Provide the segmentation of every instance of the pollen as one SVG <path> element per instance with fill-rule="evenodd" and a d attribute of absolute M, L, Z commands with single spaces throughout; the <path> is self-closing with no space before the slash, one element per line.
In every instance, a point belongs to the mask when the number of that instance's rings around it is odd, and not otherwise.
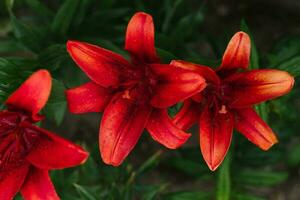
<path fill-rule="evenodd" d="M 220 114 L 226 114 L 227 112 L 226 106 L 224 105 L 222 105 L 220 110 L 219 111 Z"/>
<path fill-rule="evenodd" d="M 125 90 L 122 96 L 122 98 L 128 99 L 132 99 L 131 98 L 129 91 L 130 90 Z"/>

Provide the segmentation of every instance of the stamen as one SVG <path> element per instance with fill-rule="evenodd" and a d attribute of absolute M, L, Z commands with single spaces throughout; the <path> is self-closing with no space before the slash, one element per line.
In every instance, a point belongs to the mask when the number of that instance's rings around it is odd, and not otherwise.
<path fill-rule="evenodd" d="M 129 91 L 130 90 L 125 90 L 122 96 L 122 98 L 128 99 L 132 99 L 131 98 Z"/>
<path fill-rule="evenodd" d="M 220 110 L 219 111 L 220 114 L 226 114 L 227 112 L 226 106 L 224 105 L 222 105 Z"/>

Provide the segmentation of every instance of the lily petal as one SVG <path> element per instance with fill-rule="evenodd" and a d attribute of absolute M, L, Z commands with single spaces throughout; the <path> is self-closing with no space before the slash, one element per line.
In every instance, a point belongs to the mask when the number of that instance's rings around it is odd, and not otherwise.
<path fill-rule="evenodd" d="M 81 164 L 85 162 L 88 157 L 88 153 L 79 146 L 72 143 L 62 138 L 55 134 L 41 128 L 35 126 L 29 125 L 24 127 L 25 131 L 32 131 L 40 133 L 40 137 L 37 140 L 35 145 L 26 158 L 30 163 L 37 167 L 41 169 L 61 169 L 76 166 Z"/>
<path fill-rule="evenodd" d="M 235 113 L 236 114 L 235 119 L 235 128 L 241 133 L 250 141 L 262 149 L 266 151 L 267 150 L 276 143 L 278 142 L 278 141 L 275 134 L 274 134 L 272 130 L 259 116 L 252 108 L 246 108 L 244 109 L 237 109 Z"/>
<path fill-rule="evenodd" d="M 91 80 L 100 85 L 104 87 L 117 87 L 122 81 L 128 79 L 126 78 L 131 78 L 132 72 L 130 69 L 132 67 L 128 61 L 127 61 L 121 56 L 115 53 L 95 45 L 90 44 L 82 42 L 74 41 L 67 41 L 67 49 L 69 53 L 78 66 L 82 69 Z"/>
<path fill-rule="evenodd" d="M 183 106 L 173 119 L 173 123 L 175 123 L 178 128 L 184 130 L 188 130 L 194 124 L 199 121 L 201 109 L 200 108 L 200 104 L 197 103 L 192 100 L 188 99 L 183 102 Z"/>
<path fill-rule="evenodd" d="M 281 96 L 287 93 L 292 89 L 294 82 L 294 78 L 288 73 L 284 71 L 269 69 L 263 69 L 259 70 L 252 70 L 247 72 L 237 73 L 230 76 L 223 82 L 228 85 L 228 90 L 224 93 L 228 94 L 229 102 L 228 104 L 232 107 L 238 108 L 241 107 L 248 107 L 255 104 Z"/>
<path fill-rule="evenodd" d="M 230 146 L 233 130 L 233 118 L 232 114 L 228 111 L 225 113 L 221 113 L 218 111 L 214 111 L 214 109 L 209 109 L 207 105 L 200 118 L 200 145 L 202 154 L 205 161 L 211 170 L 215 171 L 224 159 Z"/>
<path fill-rule="evenodd" d="M 123 96 L 117 94 L 111 101 L 105 109 L 103 115 L 100 126 L 99 137 L 100 151 L 103 161 L 107 164 L 115 166 L 119 166 L 135 146 L 143 131 L 146 125 L 147 121 L 152 109 L 150 106 L 129 97 Z"/>
<path fill-rule="evenodd" d="M 155 64 L 149 65 L 155 73 L 156 73 L 158 77 L 158 81 L 155 86 L 153 90 L 154 95 L 151 100 L 151 105 L 158 108 L 165 108 L 171 106 L 192 96 L 197 93 L 201 92 L 206 86 L 205 80 L 202 76 L 195 72 L 188 70 L 183 69 L 176 67 L 172 67 L 171 65 Z"/>
<path fill-rule="evenodd" d="M 0 172 L 0 199 L 3 200 L 12 200 L 16 194 L 20 189 L 27 175 L 28 169 L 29 169 L 29 165 L 28 163 L 24 163 L 26 164 L 20 166 L 20 167 L 5 171 Z"/>
<path fill-rule="evenodd" d="M 21 190 L 22 197 L 26 200 L 32 200 L 36 199 L 45 200 L 60 200 L 60 199 L 57 194 L 49 176 L 48 171 L 49 170 L 43 170 L 32 167 L 31 168 L 28 175 L 26 180 Z"/>
<path fill-rule="evenodd" d="M 96 84 L 92 82 L 88 82 L 88 83 L 82 85 L 78 87 L 67 90 L 66 91 L 66 96 L 68 104 L 69 110 L 70 112 L 79 114 L 80 113 L 95 112 L 99 112 L 103 111 L 103 110 L 110 100 L 113 94 L 112 95 L 112 90 L 103 87 Z"/>
<path fill-rule="evenodd" d="M 231 70 L 243 68 L 241 69 L 247 69 L 249 65 L 251 47 L 251 43 L 250 38 L 245 32 L 237 32 L 231 39 L 224 53 L 222 62 L 221 66 L 217 69 L 218 71 L 223 70 Z"/>
<path fill-rule="evenodd" d="M 159 59 L 156 53 L 155 47 L 154 44 L 154 27 L 153 20 L 151 16 L 147 14 L 142 12 L 137 12 L 131 19 L 127 27 L 125 45 L 125 50 L 127 50 L 131 55 L 134 61 L 145 63 L 155 63 L 159 62 Z"/>
<path fill-rule="evenodd" d="M 158 142 L 166 147 L 171 149 L 175 149 L 179 147 L 185 143 L 191 135 L 186 133 L 175 126 L 175 124 L 171 121 L 170 117 L 169 117 L 166 109 L 154 109 L 151 114 L 147 124 L 147 129 L 154 140 Z"/>
<path fill-rule="evenodd" d="M 37 114 L 45 105 L 49 97 L 51 89 L 52 82 L 50 73 L 46 70 L 39 70 L 32 74 L 14 93 L 9 96 L 6 102 L 6 105 L 12 109 L 17 109 L 25 111 L 29 113 L 33 116 Z"/>
<path fill-rule="evenodd" d="M 207 82 L 215 83 L 216 84 L 220 84 L 220 80 L 218 76 L 217 75 L 214 70 L 209 67 L 202 65 L 196 64 L 189 62 L 181 60 L 172 60 L 170 64 L 170 65 L 181 68 L 194 71 L 200 74 L 206 81 Z"/>

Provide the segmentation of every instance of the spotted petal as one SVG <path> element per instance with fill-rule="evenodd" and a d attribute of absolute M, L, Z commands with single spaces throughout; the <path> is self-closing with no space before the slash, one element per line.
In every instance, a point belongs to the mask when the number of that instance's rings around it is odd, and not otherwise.
<path fill-rule="evenodd" d="M 77 41 L 67 41 L 67 49 L 69 53 L 78 66 L 82 69 L 91 80 L 100 85 L 104 87 L 116 87 L 125 80 L 130 79 L 133 74 L 132 70 L 130 70 L 131 66 L 123 57 L 115 53 L 95 45 Z"/>
<path fill-rule="evenodd" d="M 229 43 L 227 47 L 223 56 L 222 64 L 221 65 L 218 69 L 218 71 L 223 70 L 225 70 L 244 69 L 248 68 L 250 57 L 251 43 L 250 38 L 246 33 L 242 32 L 237 32 L 232 38 Z"/>
<path fill-rule="evenodd" d="M 125 46 L 125 49 L 130 52 L 134 62 L 145 63 L 157 63 L 159 60 L 158 56 L 157 56 L 154 44 L 154 27 L 153 20 L 151 16 L 147 14 L 142 12 L 137 12 L 131 19 L 127 27 Z"/>
<path fill-rule="evenodd" d="M 31 167 L 26 180 L 21 190 L 22 197 L 26 200 L 55 200 L 61 200 L 58 196 L 52 183 L 47 170 L 43 170 L 32 167 Z"/>
<path fill-rule="evenodd" d="M 61 169 L 69 167 L 73 167 L 81 164 L 85 162 L 89 154 L 79 146 L 72 143 L 62 138 L 55 134 L 41 128 L 35 126 L 29 125 L 23 125 L 26 132 L 32 131 L 38 133 L 40 136 L 37 141 L 33 148 L 27 156 L 26 159 L 32 164 L 37 167 L 41 169 Z"/>
<path fill-rule="evenodd" d="M 147 124 L 147 129 L 152 137 L 152 138 L 166 147 L 171 149 L 175 149 L 179 147 L 185 143 L 191 135 L 186 133 L 178 128 L 171 120 L 168 114 L 166 109 L 154 109 L 151 114 Z"/>
<path fill-rule="evenodd" d="M 0 199 L 3 200 L 12 200 L 16 194 L 20 189 L 27 175 L 28 169 L 29 169 L 29 165 L 28 163 L 24 163 L 24 165 L 22 165 L 19 167 L 5 171 L 0 172 Z"/>
<path fill-rule="evenodd" d="M 25 111 L 29 113 L 33 116 L 37 114 L 45 105 L 49 97 L 51 89 L 52 82 L 50 73 L 46 70 L 39 70 L 31 75 L 14 93 L 10 95 L 6 102 L 6 105 L 12 109 L 16 109 Z"/>
<path fill-rule="evenodd" d="M 224 84 L 228 85 L 226 92 L 229 104 L 232 107 L 238 108 L 243 107 L 248 107 L 255 104 L 281 96 L 289 92 L 292 88 L 294 83 L 294 79 L 291 75 L 284 71 L 277 70 L 271 69 L 263 69 L 259 70 L 252 70 L 248 72 L 236 73 L 230 76 L 224 80 Z"/>
<path fill-rule="evenodd" d="M 200 143 L 201 151 L 205 161 L 211 170 L 213 171 L 217 169 L 224 159 L 230 146 L 232 136 L 233 128 L 233 116 L 228 110 L 227 113 L 222 113 L 214 109 L 207 106 L 203 112 L 200 119 Z"/>
<path fill-rule="evenodd" d="M 204 78 L 200 75 L 198 73 L 169 65 L 156 64 L 149 65 L 155 73 L 156 73 L 158 77 L 158 81 L 155 86 L 153 90 L 153 96 L 151 100 L 151 105 L 158 108 L 165 108 L 171 106 L 192 96 L 197 93 L 201 92 L 206 86 L 206 82 Z"/>
<path fill-rule="evenodd" d="M 89 82 L 85 84 L 75 88 L 70 89 L 66 91 L 66 96 L 68 104 L 69 110 L 70 112 L 80 114 L 78 113 L 95 112 L 99 112 L 103 111 L 103 110 L 110 100 L 112 96 L 112 90 L 103 87 L 96 84 L 92 82 Z"/>
<path fill-rule="evenodd" d="M 145 105 L 144 103 L 139 101 L 135 98 L 131 98 L 124 95 L 116 94 L 117 95 L 113 98 L 104 111 L 100 126 L 99 137 L 100 150 L 103 161 L 107 164 L 115 166 L 119 166 L 135 146 L 142 133 L 152 109 L 149 105 Z"/>
<path fill-rule="evenodd" d="M 259 147 L 264 150 L 267 150 L 276 143 L 278 142 L 278 141 L 275 134 L 274 134 L 272 130 L 259 116 L 252 108 L 247 108 L 245 109 L 237 109 L 235 113 L 236 114 L 235 119 L 235 128 L 241 133 L 250 141 Z"/>

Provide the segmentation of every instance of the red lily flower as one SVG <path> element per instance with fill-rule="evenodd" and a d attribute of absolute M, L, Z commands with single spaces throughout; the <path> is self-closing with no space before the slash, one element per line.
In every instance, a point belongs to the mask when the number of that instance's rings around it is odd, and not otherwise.
<path fill-rule="evenodd" d="M 233 128 L 235 128 L 249 140 L 263 150 L 268 150 L 273 144 L 277 143 L 277 138 L 271 129 L 258 115 L 252 107 L 255 104 L 284 95 L 290 91 L 293 85 L 294 81 L 293 77 L 286 72 L 272 69 L 265 69 L 245 71 L 248 68 L 250 55 L 250 38 L 245 32 L 238 32 L 233 37 L 229 43 L 223 57 L 221 66 L 214 71 L 208 67 L 182 61 L 172 61 L 172 64 L 183 68 L 193 70 L 205 77 L 208 84 L 204 91 L 185 101 L 183 106 L 179 113 L 173 118 L 178 127 L 184 130 L 190 127 L 199 120 L 200 129 L 200 145 L 202 154 L 207 164 L 212 171 L 216 170 L 223 160 L 231 143 Z M 238 71 L 244 68 L 244 71 Z"/>
<path fill-rule="evenodd" d="M 48 71 L 44 70 L 39 70 L 32 75 L 10 96 L 6 102 L 8 109 L 0 112 L 0 200 L 12 200 L 20 189 L 23 199 L 30 200 L 34 199 L 53 200 L 59 199 L 48 174 L 48 170 L 53 169 L 60 169 L 75 166 L 81 164 L 87 159 L 88 153 L 78 146 L 48 131 L 33 125 L 33 123 L 40 121 L 43 117 L 37 113 L 43 108 L 47 101 L 51 90 L 51 77 Z"/>
<path fill-rule="evenodd" d="M 125 49 L 131 54 L 131 62 L 129 62 L 119 55 L 110 51 L 97 46 L 82 42 L 68 41 L 67 45 L 67 49 L 73 59 L 92 81 L 76 88 L 68 90 L 66 94 L 68 102 L 69 110 L 74 113 L 99 112 L 104 111 L 100 127 L 99 136 L 100 150 L 103 161 L 107 164 L 115 166 L 120 165 L 136 144 L 144 128 L 146 127 L 153 139 L 169 148 L 174 149 L 186 142 L 190 135 L 177 128 L 172 122 L 167 113 L 166 108 L 175 104 L 203 90 L 206 85 L 205 81 L 198 73 L 164 64 L 157 64 L 159 61 L 154 45 L 154 25 L 151 16 L 145 13 L 139 12 L 134 15 L 128 24 L 126 36 Z"/>

